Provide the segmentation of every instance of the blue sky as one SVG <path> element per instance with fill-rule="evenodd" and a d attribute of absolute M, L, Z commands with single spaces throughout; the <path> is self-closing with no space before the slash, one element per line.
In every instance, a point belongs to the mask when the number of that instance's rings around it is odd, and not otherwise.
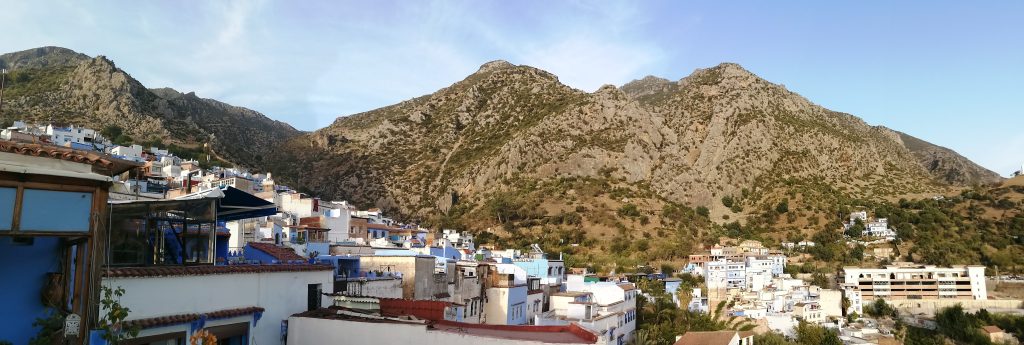
<path fill-rule="evenodd" d="M 953 149 L 1003 175 L 1020 168 L 1024 155 L 1024 2 L 882 1 L 731 2 L 717 1 L 625 2 L 603 1 L 320 1 L 0 1 L 0 23 L 6 33 L 0 43 L 0 51 L 8 52 L 48 45 L 64 46 L 89 55 L 105 55 L 149 87 L 168 87 L 254 109 L 306 131 L 326 126 L 339 116 L 361 112 L 432 92 L 464 78 L 486 61 L 501 59 L 549 70 L 570 86 L 591 92 L 603 84 L 622 84 L 649 74 L 676 80 L 699 68 L 733 61 L 826 107 L 860 116 L 871 124 L 884 125 Z"/>

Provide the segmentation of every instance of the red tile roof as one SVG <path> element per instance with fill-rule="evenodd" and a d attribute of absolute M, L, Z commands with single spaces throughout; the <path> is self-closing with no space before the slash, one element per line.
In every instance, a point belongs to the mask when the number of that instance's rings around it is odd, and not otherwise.
<path fill-rule="evenodd" d="M 0 152 L 4 152 L 32 156 L 46 157 L 63 160 L 87 164 L 92 166 L 94 172 L 110 176 L 115 175 L 134 168 L 143 166 L 137 163 L 90 151 L 76 150 L 64 147 L 34 143 L 24 143 L 4 140 L 0 140 Z"/>
<path fill-rule="evenodd" d="M 198 320 L 204 315 L 209 319 L 220 319 L 252 314 L 265 311 L 263 307 L 246 307 L 240 308 L 220 310 L 201 314 L 182 314 L 140 319 L 126 321 L 129 327 L 136 325 L 143 329 L 180 324 L 187 323 Z"/>
<path fill-rule="evenodd" d="M 295 253 L 295 251 L 289 248 L 281 247 L 271 243 L 250 242 L 248 245 L 252 248 L 263 252 L 271 256 L 280 261 L 307 260 L 303 257 Z"/>
<path fill-rule="evenodd" d="M 324 264 L 275 264 L 273 265 L 235 265 L 215 266 L 211 265 L 193 266 L 162 266 L 140 267 L 113 267 L 105 269 L 103 273 L 104 277 L 150 277 L 173 276 L 211 275 L 220 274 L 236 274 L 257 273 L 325 271 L 334 269 L 332 265 Z"/>

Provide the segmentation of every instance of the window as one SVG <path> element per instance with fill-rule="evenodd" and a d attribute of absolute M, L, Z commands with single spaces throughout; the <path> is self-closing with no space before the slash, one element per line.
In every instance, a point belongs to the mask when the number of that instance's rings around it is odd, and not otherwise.
<path fill-rule="evenodd" d="M 23 189 L 20 231 L 73 232 L 89 232 L 92 204 L 92 193 L 42 190 L 34 189 Z M 51 216 L 59 210 L 61 217 Z"/>
<path fill-rule="evenodd" d="M 307 310 L 309 311 L 313 310 L 320 309 L 321 304 L 321 284 L 308 284 L 307 289 L 307 299 L 308 297 Z"/>
<path fill-rule="evenodd" d="M 0 231 L 11 230 L 12 226 L 17 188 L 10 188 L 4 187 L 0 189 Z"/>

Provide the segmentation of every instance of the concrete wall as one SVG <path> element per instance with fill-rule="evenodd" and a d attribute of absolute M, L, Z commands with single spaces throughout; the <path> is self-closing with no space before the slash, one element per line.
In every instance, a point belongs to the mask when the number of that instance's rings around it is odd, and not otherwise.
<path fill-rule="evenodd" d="M 821 310 L 826 317 L 842 317 L 842 292 L 838 290 L 822 289 L 819 293 L 819 303 L 821 307 Z"/>
<path fill-rule="evenodd" d="M 527 291 L 526 286 L 508 288 L 490 288 L 486 290 L 487 302 L 484 309 L 484 323 L 495 325 L 521 325 L 526 324 L 527 320 L 526 315 L 526 307 Z M 521 316 L 515 309 L 517 306 L 522 308 Z"/>
<path fill-rule="evenodd" d="M 129 278 L 105 278 L 101 284 L 112 287 L 122 286 L 126 291 L 121 300 L 122 305 L 131 309 L 128 320 L 180 314 L 203 313 L 227 309 L 256 306 L 266 309 L 250 334 L 252 344 L 281 344 L 281 322 L 291 315 L 307 310 L 307 284 L 321 284 L 323 291 L 329 291 L 333 283 L 333 271 L 326 270 L 309 272 L 286 272 L 159 277 Z M 329 298 L 321 296 L 321 307 L 333 304 Z"/>
<path fill-rule="evenodd" d="M 379 297 L 380 298 L 402 298 L 402 280 L 397 278 L 384 278 L 386 279 L 365 280 L 367 281 L 356 280 L 347 282 L 347 289 L 345 293 L 352 296 Z"/>
<path fill-rule="evenodd" d="M 448 277 L 438 280 L 434 278 L 435 257 L 429 256 L 361 256 L 360 261 L 361 269 L 365 271 L 381 270 L 386 272 L 389 268 L 393 272 L 401 272 L 403 293 L 402 298 L 411 299 L 433 300 L 438 293 L 448 293 Z"/>
<path fill-rule="evenodd" d="M 899 309 L 909 311 L 915 314 L 919 313 L 932 314 L 944 308 L 951 307 L 957 304 L 962 305 L 965 310 L 992 309 L 1000 308 L 1007 309 L 1013 309 L 1022 308 L 1022 300 L 974 300 L 952 299 L 932 299 L 910 300 L 894 300 L 886 299 L 887 303 L 894 306 Z M 872 301 L 864 301 L 865 304 L 870 304 Z"/>
<path fill-rule="evenodd" d="M 535 318 L 535 316 L 543 312 L 543 306 L 544 293 L 538 293 L 536 294 L 532 294 L 527 296 L 526 305 L 527 321 L 532 322 Z"/>

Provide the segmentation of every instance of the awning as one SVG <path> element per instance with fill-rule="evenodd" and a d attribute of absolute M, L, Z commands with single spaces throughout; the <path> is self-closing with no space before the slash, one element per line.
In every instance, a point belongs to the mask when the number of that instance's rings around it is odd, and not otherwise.
<path fill-rule="evenodd" d="M 197 192 L 176 198 L 175 200 L 187 200 L 211 198 L 219 199 L 217 206 L 217 221 L 227 221 L 275 215 L 277 211 L 276 205 L 272 203 L 248 193 L 233 187 L 227 186 L 223 188 L 213 188 Z"/>

